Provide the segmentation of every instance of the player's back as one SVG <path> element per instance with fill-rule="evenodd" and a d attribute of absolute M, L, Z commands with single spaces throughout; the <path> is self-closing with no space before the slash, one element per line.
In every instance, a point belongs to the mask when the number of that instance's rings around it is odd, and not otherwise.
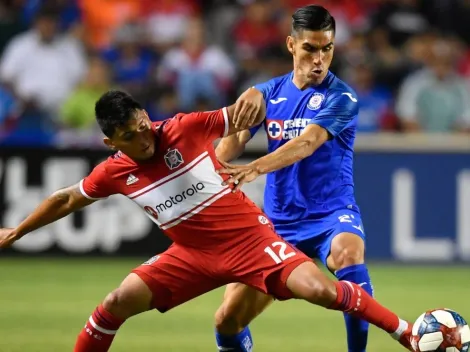
<path fill-rule="evenodd" d="M 223 120 L 222 110 L 207 113 L 181 114 L 160 124 L 154 124 L 156 140 L 155 154 L 152 158 L 143 162 L 135 161 L 119 152 L 100 165 L 82 183 L 83 192 L 90 197 L 97 198 L 111 194 L 120 193 L 137 203 L 156 224 L 174 241 L 189 246 L 193 245 L 201 248 L 206 243 L 213 246 L 215 241 L 225 241 L 224 234 L 235 235 L 260 224 L 265 219 L 258 207 L 241 192 L 233 192 L 231 187 L 222 185 L 223 179 L 216 171 L 220 166 L 215 156 L 213 141 L 229 128 L 221 124 L 229 122 Z M 208 122 L 214 126 L 204 124 L 204 114 L 213 114 L 215 122 Z M 109 181 L 99 181 L 99 176 L 92 176 L 98 173 Z M 97 189 L 100 182 L 102 190 Z"/>
<path fill-rule="evenodd" d="M 265 192 L 265 212 L 276 223 L 280 223 L 309 218 L 320 218 L 339 209 L 347 207 L 358 211 L 354 197 L 353 170 L 353 147 L 355 136 L 358 110 L 356 95 L 352 89 L 330 72 L 321 85 L 300 90 L 292 83 L 292 73 L 274 79 L 256 87 L 262 91 L 267 105 L 266 117 L 264 124 L 267 133 L 269 152 L 272 152 L 292 139 L 300 135 L 308 124 L 317 124 L 327 129 L 332 137 L 310 156 L 290 166 L 268 174 Z M 256 132 L 253 128 L 251 134 Z"/>

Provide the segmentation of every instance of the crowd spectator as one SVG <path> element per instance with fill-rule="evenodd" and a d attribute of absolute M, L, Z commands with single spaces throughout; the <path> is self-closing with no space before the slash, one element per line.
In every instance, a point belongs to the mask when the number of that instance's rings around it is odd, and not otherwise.
<path fill-rule="evenodd" d="M 361 63 L 352 68 L 349 78 L 349 82 L 355 90 L 358 96 L 360 112 L 357 125 L 358 132 L 377 132 L 396 129 L 397 125 L 396 119 L 393 113 L 392 98 L 392 93 L 388 87 L 376 84 L 373 70 L 371 66 L 365 63 Z"/>
<path fill-rule="evenodd" d="M 226 102 L 227 93 L 230 88 L 235 76 L 235 66 L 228 56 L 221 49 L 216 46 L 206 45 L 205 36 L 206 35 L 202 19 L 194 18 L 187 25 L 185 35 L 181 45 L 171 50 L 163 57 L 160 69 L 160 80 L 165 83 L 171 85 L 172 81 L 177 92 L 179 101 L 183 110 L 192 110 L 195 106 L 198 98 L 203 98 L 211 102 L 212 107 L 221 106 Z"/>
<path fill-rule="evenodd" d="M 92 146 L 101 145 L 102 141 L 102 136 L 95 121 L 94 110 L 94 105 L 101 95 L 112 87 L 111 77 L 107 64 L 99 57 L 92 57 L 89 62 L 88 71 L 84 79 L 76 88 L 62 106 L 59 121 L 59 133 L 57 134 L 56 143 L 61 146 Z"/>
<path fill-rule="evenodd" d="M 252 62 L 262 50 L 278 44 L 283 38 L 279 30 L 278 24 L 273 20 L 270 1 L 264 0 L 254 0 L 248 3 L 244 9 L 244 13 L 233 29 L 233 37 L 236 50 L 239 59 L 246 62 Z"/>
<path fill-rule="evenodd" d="M 12 89 L 14 93 L 23 104 L 48 112 L 55 117 L 61 105 L 67 98 L 81 79 L 86 69 L 85 57 L 80 44 L 75 38 L 57 33 L 58 21 L 58 12 L 47 8 L 38 13 L 32 29 L 13 38 L 6 48 L 0 63 L 0 80 Z"/>
<path fill-rule="evenodd" d="M 133 0 L 76 0 L 79 4 L 82 14 L 83 22 L 85 29 L 85 38 L 87 45 L 95 49 L 103 50 L 107 49 L 111 45 L 114 32 L 121 26 L 130 21 L 137 21 L 140 15 L 140 11 L 139 1 Z"/>
<path fill-rule="evenodd" d="M 291 14 L 296 8 L 310 4 L 309 0 L 11 0 L 0 1 L 0 143 L 40 143 L 48 145 L 91 146 L 100 138 L 93 128 L 93 102 L 102 91 L 114 86 L 126 90 L 144 104 L 152 120 L 166 119 L 181 111 L 213 109 L 232 101 L 246 88 L 292 70 L 292 56 L 286 49 L 285 40 L 291 29 Z M 359 131 L 370 133 L 385 131 L 433 131 L 460 132 L 469 131 L 470 43 L 469 24 L 470 0 L 316 0 L 317 4 L 327 7 L 336 18 L 337 26 L 334 58 L 331 70 L 357 90 L 361 107 L 358 122 Z"/>
<path fill-rule="evenodd" d="M 81 83 L 72 93 L 65 102 L 61 109 L 60 120 L 65 127 L 76 129 L 89 129 L 95 126 L 94 108 L 94 104 L 104 92 L 110 89 L 112 85 L 108 68 L 105 62 L 98 57 L 95 57 L 90 59 L 88 71 L 84 79 Z"/>
<path fill-rule="evenodd" d="M 192 17 L 196 17 L 199 13 L 199 1 L 195 0 L 140 0 L 143 19 L 149 38 L 158 51 L 162 52 L 179 43 L 183 38 L 186 31 L 186 27 L 189 21 Z"/>
<path fill-rule="evenodd" d="M 424 33 L 430 29 L 430 22 L 424 10 L 425 4 L 417 0 L 397 0 L 393 1 L 386 1 L 378 10 L 374 17 L 374 25 L 377 27 L 383 27 L 389 32 L 392 45 L 396 46 L 400 46 L 413 36 Z"/>
<path fill-rule="evenodd" d="M 438 132 L 465 131 L 470 130 L 470 95 L 468 83 L 456 73 L 456 58 L 455 47 L 445 39 L 440 39 L 433 44 L 429 53 L 429 58 L 427 66 L 408 77 L 404 82 L 400 90 L 397 103 L 397 112 L 405 131 L 415 132 L 415 131 Z"/>
<path fill-rule="evenodd" d="M 135 23 L 128 23 L 116 30 L 111 47 L 107 50 L 103 52 L 103 56 L 107 61 L 112 69 L 113 81 L 138 99 L 144 99 L 147 92 L 147 87 L 150 83 L 152 74 L 154 71 L 157 61 L 154 54 L 145 47 L 145 40 L 142 39 L 144 35 L 143 29 Z"/>

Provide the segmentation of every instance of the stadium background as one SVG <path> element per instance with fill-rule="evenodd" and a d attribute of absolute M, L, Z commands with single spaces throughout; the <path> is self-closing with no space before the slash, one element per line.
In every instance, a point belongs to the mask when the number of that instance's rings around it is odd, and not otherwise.
<path fill-rule="evenodd" d="M 164 119 L 179 111 L 212 109 L 234 100 L 246 87 L 291 70 L 291 61 L 284 48 L 284 39 L 289 30 L 291 10 L 311 2 L 303 0 L 227 1 L 219 0 L 1 0 L 0 5 L 0 225 L 14 226 L 53 190 L 77 181 L 109 153 L 101 147 L 101 136 L 94 125 L 93 102 L 107 88 L 125 89 L 141 100 L 153 119 Z M 411 321 L 427 308 L 449 306 L 470 319 L 468 300 L 470 248 L 470 92 L 470 0 L 318 0 L 337 18 L 338 26 L 335 58 L 332 70 L 357 90 L 361 106 L 355 163 L 357 192 L 368 236 L 367 252 L 377 297 Z M 135 266 L 168 246 L 168 242 L 134 206 L 121 197 L 113 197 L 24 238 L 11 249 L 0 251 L 0 352 L 69 351 L 80 328 L 95 305 Z M 162 316 L 152 312 L 130 320 L 123 328 L 112 351 L 215 351 L 212 334 L 212 316 L 222 297 L 220 289 Z M 295 302 L 277 303 L 253 324 L 256 351 L 345 351 L 342 315 Z M 400 351 L 385 334 L 372 329 L 370 351 Z M 266 137 L 261 130 L 246 150 L 242 163 L 265 153 Z M 263 179 L 246 186 L 245 191 L 262 206 Z"/>

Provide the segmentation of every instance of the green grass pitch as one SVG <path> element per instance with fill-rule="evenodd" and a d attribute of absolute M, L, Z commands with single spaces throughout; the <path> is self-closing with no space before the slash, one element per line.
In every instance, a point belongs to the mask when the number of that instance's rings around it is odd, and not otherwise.
<path fill-rule="evenodd" d="M 130 270 L 146 259 L 15 259 L 1 258 L 0 266 L 0 352 L 63 352 L 72 351 L 76 336 L 95 307 L 109 291 L 116 287 Z M 469 294 L 470 290 L 470 267 L 416 267 L 374 265 L 370 268 L 375 287 L 376 298 L 405 318 L 413 320 L 426 309 L 444 307 L 455 309 L 470 320 Z M 203 352 L 216 351 L 213 334 L 213 314 L 221 301 L 222 291 L 217 290 L 162 315 L 154 311 L 130 319 L 121 329 L 115 340 L 112 352 L 198 351 Z M 341 313 L 333 312 L 298 301 L 276 302 L 252 324 L 256 352 L 290 351 L 295 352 L 327 351 L 338 352 L 345 351 L 345 335 Z M 368 352 L 390 352 L 403 350 L 387 335 L 372 326 Z"/>

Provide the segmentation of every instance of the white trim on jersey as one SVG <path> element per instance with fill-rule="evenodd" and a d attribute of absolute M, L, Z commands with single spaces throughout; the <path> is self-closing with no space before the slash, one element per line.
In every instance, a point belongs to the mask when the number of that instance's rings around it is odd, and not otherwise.
<path fill-rule="evenodd" d="M 204 202 L 200 204 L 194 208 L 174 219 L 173 219 L 166 223 L 160 225 L 161 230 L 166 230 L 172 227 L 177 225 L 183 221 L 188 219 L 200 212 L 204 209 L 209 206 L 216 201 L 232 191 L 228 186 L 220 192 L 215 194 Z"/>
<path fill-rule="evenodd" d="M 95 198 L 88 195 L 85 191 L 83 186 L 84 180 L 85 179 L 82 179 L 79 184 L 80 191 L 82 195 L 88 199 L 93 200 L 99 200 L 107 198 L 105 197 L 99 198 Z"/>
<path fill-rule="evenodd" d="M 188 164 L 177 171 L 151 184 L 135 192 L 128 195 L 127 196 L 128 198 L 133 199 L 147 192 L 152 189 L 157 187 L 166 182 L 174 178 L 179 176 L 184 173 L 197 164 L 203 159 L 208 156 L 208 152 L 206 151 L 200 155 Z"/>
<path fill-rule="evenodd" d="M 225 106 L 222 110 L 223 115 L 224 119 L 225 125 L 223 136 L 224 137 L 226 137 L 228 135 L 229 127 L 229 119 L 228 112 L 226 107 Z"/>

